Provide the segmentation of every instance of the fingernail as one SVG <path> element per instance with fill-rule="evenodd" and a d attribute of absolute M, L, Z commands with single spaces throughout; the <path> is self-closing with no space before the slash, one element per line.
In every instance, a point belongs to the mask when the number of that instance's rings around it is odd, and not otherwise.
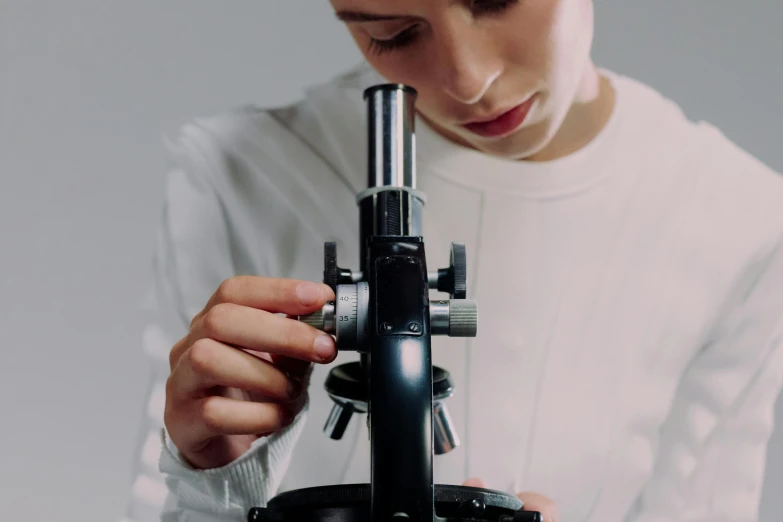
<path fill-rule="evenodd" d="M 296 290 L 297 297 L 304 306 L 311 306 L 319 302 L 323 296 L 321 285 L 309 282 L 299 284 Z"/>
<path fill-rule="evenodd" d="M 314 344 L 314 351 L 316 356 L 323 362 L 332 359 L 335 353 L 334 341 L 330 334 L 323 334 L 316 337 Z"/>

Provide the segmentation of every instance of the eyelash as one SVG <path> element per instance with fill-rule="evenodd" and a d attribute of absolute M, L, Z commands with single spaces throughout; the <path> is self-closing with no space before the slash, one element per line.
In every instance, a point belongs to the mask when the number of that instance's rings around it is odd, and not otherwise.
<path fill-rule="evenodd" d="M 414 42 L 418 32 L 418 26 L 412 26 L 402 32 L 392 39 L 388 40 L 381 40 L 370 38 L 369 50 L 372 54 L 379 55 L 392 51 L 406 47 Z M 484 14 L 488 15 L 501 13 L 519 3 L 520 0 L 501 0 L 497 1 L 489 0 L 474 0 L 473 5 L 474 9 L 480 14 Z"/>

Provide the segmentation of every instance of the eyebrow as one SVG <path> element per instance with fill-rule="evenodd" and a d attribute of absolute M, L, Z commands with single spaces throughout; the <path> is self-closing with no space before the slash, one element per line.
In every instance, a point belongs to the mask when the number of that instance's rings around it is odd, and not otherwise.
<path fill-rule="evenodd" d="M 409 18 L 401 15 L 382 15 L 366 13 L 355 11 L 340 11 L 336 13 L 338 19 L 344 22 L 364 22 L 388 20 L 396 20 L 405 18 Z"/>

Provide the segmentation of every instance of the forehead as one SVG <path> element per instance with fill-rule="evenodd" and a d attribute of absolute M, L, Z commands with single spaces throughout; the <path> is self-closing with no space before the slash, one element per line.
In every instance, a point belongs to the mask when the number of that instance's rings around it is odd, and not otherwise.
<path fill-rule="evenodd" d="M 441 8 L 454 4 L 464 3 L 465 0 L 330 0 L 330 2 L 336 10 L 351 10 L 377 12 L 399 12 L 418 11 Z"/>

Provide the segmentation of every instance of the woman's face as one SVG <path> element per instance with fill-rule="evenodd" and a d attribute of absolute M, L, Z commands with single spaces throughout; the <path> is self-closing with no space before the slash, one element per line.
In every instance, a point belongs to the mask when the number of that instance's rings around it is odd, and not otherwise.
<path fill-rule="evenodd" d="M 420 114 L 442 134 L 460 143 L 485 152 L 509 158 L 527 158 L 542 150 L 554 137 L 585 84 L 585 76 L 593 72 L 590 54 L 593 32 L 593 0 L 330 0 L 338 16 L 344 21 L 370 64 L 389 81 L 409 85 L 418 91 L 417 107 Z"/>

